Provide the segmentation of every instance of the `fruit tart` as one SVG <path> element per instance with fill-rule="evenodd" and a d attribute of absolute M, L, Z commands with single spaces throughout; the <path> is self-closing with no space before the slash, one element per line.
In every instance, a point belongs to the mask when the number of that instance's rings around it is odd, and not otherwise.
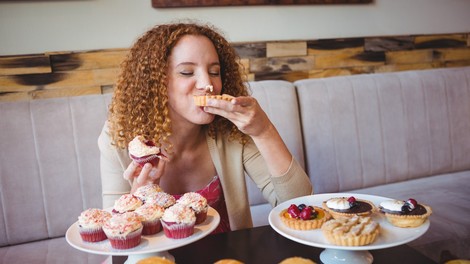
<path fill-rule="evenodd" d="M 423 224 L 428 218 L 432 212 L 431 207 L 419 203 L 414 199 L 411 198 L 406 201 L 394 200 L 388 200 L 381 202 L 379 206 L 379 210 L 385 215 L 388 221 L 393 225 L 399 227 L 417 227 Z"/>
<path fill-rule="evenodd" d="M 297 205 L 292 203 L 288 208 L 281 211 L 280 216 L 283 223 L 290 228 L 298 230 L 308 230 L 320 228 L 324 222 L 330 218 L 330 215 L 326 211 L 319 207 L 313 206 L 308 206 L 304 204 Z"/>
<path fill-rule="evenodd" d="M 322 207 L 331 214 L 333 218 L 350 217 L 355 215 L 364 216 L 370 215 L 374 210 L 375 212 L 375 207 L 373 203 L 369 201 L 360 199 L 356 199 L 353 195 L 349 197 L 339 197 L 331 198 L 323 202 Z"/>

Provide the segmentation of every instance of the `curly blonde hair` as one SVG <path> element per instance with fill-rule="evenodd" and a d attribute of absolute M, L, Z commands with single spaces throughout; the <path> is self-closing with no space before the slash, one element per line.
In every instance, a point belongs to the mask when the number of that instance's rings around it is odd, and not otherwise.
<path fill-rule="evenodd" d="M 121 65 L 121 71 L 115 87 L 112 101 L 109 108 L 109 130 L 113 144 L 121 148 L 126 148 L 129 142 L 137 135 L 141 135 L 154 142 L 158 146 L 170 146 L 165 150 L 169 153 L 172 145 L 168 138 L 172 135 L 171 122 L 169 115 L 167 87 L 167 72 L 170 56 L 173 48 L 184 35 L 202 35 L 211 40 L 215 47 L 219 58 L 221 67 L 222 93 L 238 96 L 248 96 L 248 90 L 244 83 L 239 58 L 234 49 L 222 35 L 212 26 L 193 23 L 176 23 L 159 25 L 154 27 L 141 36 L 131 48 L 126 58 Z M 206 125 L 210 137 L 216 138 L 217 133 L 227 134 L 231 140 L 239 140 L 242 144 L 246 142 L 246 135 L 239 131 L 235 125 L 228 120 L 217 115 L 212 123 Z"/>

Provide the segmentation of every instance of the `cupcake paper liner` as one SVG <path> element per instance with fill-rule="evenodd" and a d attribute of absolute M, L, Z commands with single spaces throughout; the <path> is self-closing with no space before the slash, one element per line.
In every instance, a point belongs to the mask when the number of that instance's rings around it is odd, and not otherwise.
<path fill-rule="evenodd" d="M 107 237 L 101 227 L 97 228 L 79 228 L 79 232 L 81 237 L 84 242 L 97 242 L 102 241 L 107 239 Z"/>
<path fill-rule="evenodd" d="M 143 226 L 142 235 L 153 235 L 159 233 L 161 230 L 162 232 L 162 225 L 159 219 L 155 219 L 157 220 L 149 221 L 144 221 L 142 222 Z"/>
<path fill-rule="evenodd" d="M 195 221 L 194 223 L 188 224 L 181 223 L 167 222 L 166 222 L 162 220 L 161 221 L 165 236 L 169 238 L 176 239 L 180 239 L 185 238 L 191 236 L 194 232 Z"/>
<path fill-rule="evenodd" d="M 142 229 L 143 229 L 141 226 L 140 228 L 130 233 L 126 236 L 122 237 L 121 236 L 117 236 L 113 237 L 114 236 L 108 236 L 108 240 L 110 241 L 112 248 L 117 249 L 128 249 L 133 248 L 139 245 L 141 241 Z"/>

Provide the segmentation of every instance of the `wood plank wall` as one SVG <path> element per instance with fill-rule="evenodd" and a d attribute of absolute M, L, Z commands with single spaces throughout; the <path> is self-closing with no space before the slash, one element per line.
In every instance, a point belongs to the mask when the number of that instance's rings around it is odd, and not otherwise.
<path fill-rule="evenodd" d="M 283 80 L 292 81 L 308 78 L 320 78 L 341 75 L 364 74 L 448 67 L 470 66 L 470 32 L 456 34 L 353 38 L 292 41 L 255 42 L 247 43 L 231 43 L 239 55 L 248 80 Z M 0 101 L 11 101 L 105 93 L 111 92 L 119 71 L 120 63 L 126 55 L 127 49 L 56 52 L 49 52 L 38 54 L 0 57 Z"/>

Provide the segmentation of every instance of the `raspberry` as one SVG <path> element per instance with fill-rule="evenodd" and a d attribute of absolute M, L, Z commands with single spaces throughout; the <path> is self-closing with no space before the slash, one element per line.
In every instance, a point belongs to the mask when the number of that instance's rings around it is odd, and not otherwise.
<path fill-rule="evenodd" d="M 294 204 L 291 204 L 288 209 L 287 211 L 293 219 L 294 218 L 299 218 L 300 216 L 300 211 L 298 207 Z"/>

